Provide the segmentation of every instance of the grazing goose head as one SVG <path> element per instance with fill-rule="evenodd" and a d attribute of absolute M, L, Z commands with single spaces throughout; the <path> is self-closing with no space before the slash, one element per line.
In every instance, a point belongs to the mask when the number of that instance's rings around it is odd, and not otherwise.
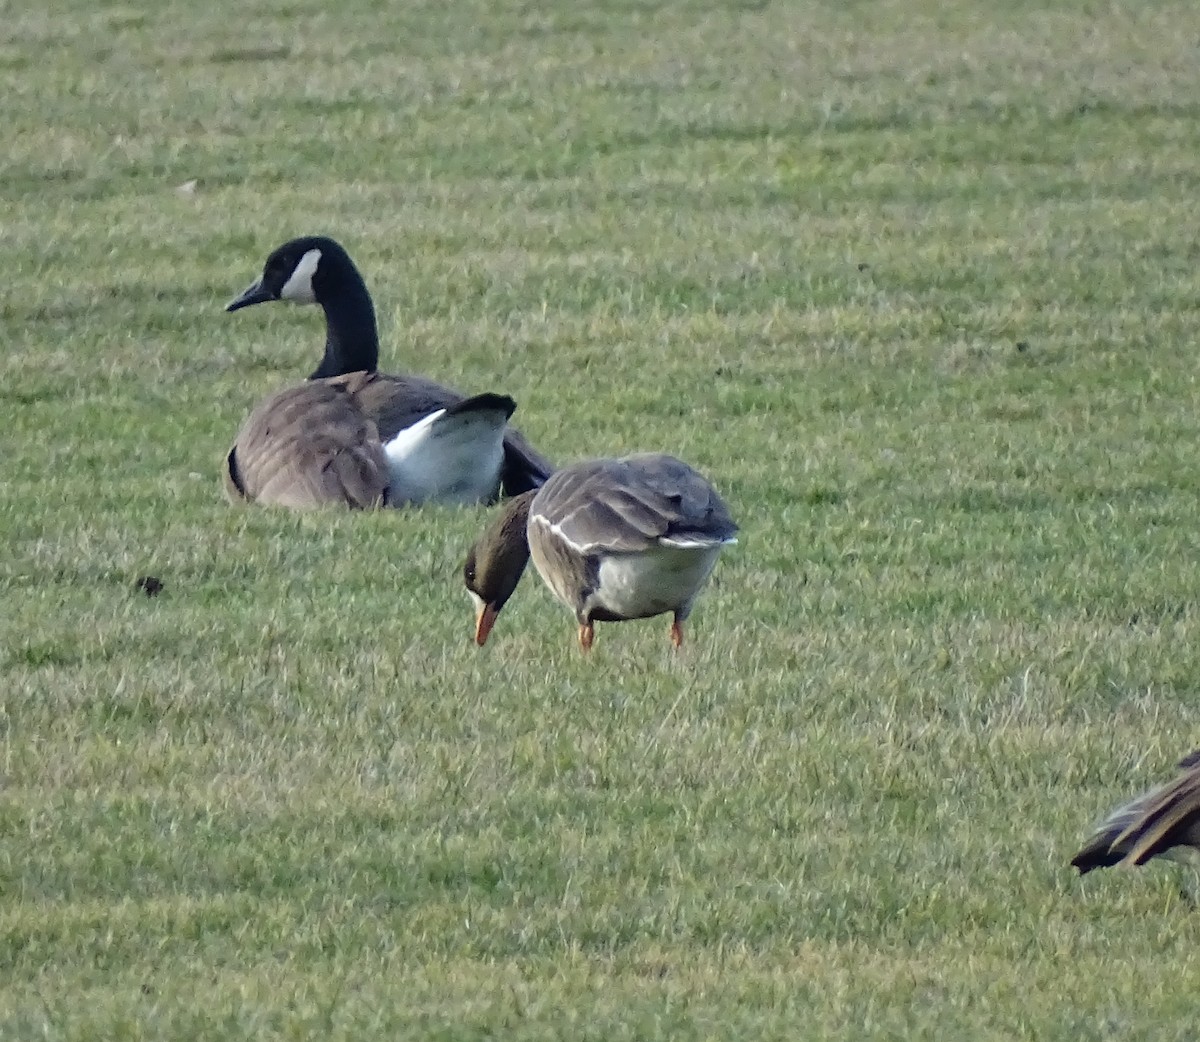
<path fill-rule="evenodd" d="M 291 240 L 272 251 L 265 262 L 261 276 L 225 307 L 229 313 L 260 303 L 283 300 L 320 305 L 325 313 L 327 330 L 325 354 L 320 365 L 311 375 L 311 379 L 340 376 L 359 371 L 375 371 L 378 364 L 378 334 L 373 303 L 361 274 L 343 247 L 333 239 L 322 236 L 306 236 Z"/>
<path fill-rule="evenodd" d="M 463 570 L 464 583 L 476 606 L 476 644 L 484 645 L 501 610 L 513 594 L 530 558 L 530 549 L 526 531 L 530 505 L 537 492 L 533 490 L 510 499 L 498 516 L 469 551 Z"/>

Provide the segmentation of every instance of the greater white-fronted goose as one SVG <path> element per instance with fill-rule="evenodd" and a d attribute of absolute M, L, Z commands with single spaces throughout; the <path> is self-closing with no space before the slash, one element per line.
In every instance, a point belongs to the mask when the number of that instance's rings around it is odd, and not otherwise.
<path fill-rule="evenodd" d="M 673 612 L 670 639 L 677 648 L 683 643 L 683 626 L 724 545 L 736 542 L 737 527 L 714 487 L 690 466 L 666 454 L 639 454 L 620 459 L 602 459 L 574 464 L 556 472 L 541 488 L 513 498 L 470 550 L 462 573 L 476 606 L 476 643 L 484 645 L 499 613 L 513 593 L 530 557 L 550 590 L 574 612 L 579 625 L 578 641 L 585 652 L 592 646 L 596 621 L 623 621 Z"/>
<path fill-rule="evenodd" d="M 460 503 L 492 502 L 502 490 L 511 496 L 540 487 L 553 469 L 507 421 L 516 405 L 506 395 L 484 394 L 471 399 L 423 377 L 386 375 L 377 371 L 379 347 L 374 307 L 363 278 L 343 247 L 328 237 L 303 237 L 278 246 L 266 260 L 261 277 L 226 307 L 227 312 L 274 300 L 320 304 L 327 320 L 324 358 L 307 383 L 281 392 L 260 403 L 243 425 L 225 463 L 225 484 L 230 498 L 295 507 L 340 503 L 353 507 L 433 501 Z"/>
<path fill-rule="evenodd" d="M 1188 848 L 1200 851 L 1200 749 L 1180 760 L 1181 773 L 1173 782 L 1153 789 L 1112 813 L 1099 827 L 1089 842 L 1072 860 L 1071 864 L 1084 874 L 1094 869 L 1109 867 L 1117 864 L 1142 865 L 1156 856 L 1174 857 Z"/>

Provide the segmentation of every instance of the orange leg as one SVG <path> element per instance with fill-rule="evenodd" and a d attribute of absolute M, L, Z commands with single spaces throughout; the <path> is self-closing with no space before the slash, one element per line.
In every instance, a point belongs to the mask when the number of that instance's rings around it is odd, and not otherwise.
<path fill-rule="evenodd" d="M 678 618 L 674 618 L 670 630 L 670 639 L 675 648 L 681 648 L 684 642 L 684 636 L 681 622 Z"/>
<path fill-rule="evenodd" d="M 594 625 L 590 622 L 580 624 L 578 637 L 580 646 L 583 652 L 588 652 L 592 647 L 594 640 Z"/>

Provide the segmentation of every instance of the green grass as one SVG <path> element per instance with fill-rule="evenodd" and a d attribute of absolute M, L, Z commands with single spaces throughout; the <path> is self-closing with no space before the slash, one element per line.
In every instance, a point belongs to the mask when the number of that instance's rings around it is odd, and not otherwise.
<path fill-rule="evenodd" d="M 453 0 L 101 5 L 66 0 L 51 14 L 8 4 L 0 31 L 0 180 L 4 249 L 0 367 L 0 1036 L 15 1039 L 1182 1039 L 1194 1037 L 1200 942 L 1195 870 L 1170 864 L 1077 879 L 1066 864 L 1095 819 L 1195 745 L 1200 671 L 1200 382 L 1198 9 L 1194 4 L 922 0 L 858 3 Z M 721 487 L 744 531 L 699 602 L 684 653 L 671 653 L 664 620 L 600 627 L 592 657 L 577 653 L 572 618 L 528 577 L 485 650 L 475 648 L 458 568 L 484 511 L 301 515 L 230 508 L 221 497 L 218 463 L 252 402 L 308 372 L 320 352 L 319 314 L 282 305 L 229 316 L 220 310 L 284 238 L 314 231 L 339 236 L 365 271 L 380 313 L 386 367 L 514 395 L 522 428 L 557 460 L 662 448 L 694 462 Z M 133 588 L 148 573 L 166 584 L 156 599 Z"/>

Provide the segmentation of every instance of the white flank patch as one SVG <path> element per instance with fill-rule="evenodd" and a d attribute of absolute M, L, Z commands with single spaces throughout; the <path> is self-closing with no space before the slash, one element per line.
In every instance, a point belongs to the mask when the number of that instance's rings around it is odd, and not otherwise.
<path fill-rule="evenodd" d="M 280 299 L 288 300 L 300 303 L 314 303 L 316 299 L 313 289 L 312 280 L 322 256 L 321 249 L 313 248 L 303 255 L 289 278 L 280 291 Z"/>
<path fill-rule="evenodd" d="M 384 447 L 389 456 L 401 459 L 413 453 L 423 440 L 429 436 L 430 429 L 435 422 L 446 413 L 446 409 L 439 409 L 427 415 L 417 422 L 402 430 Z"/>
<path fill-rule="evenodd" d="M 602 541 L 583 544 L 573 540 L 566 534 L 564 527 L 578 511 L 573 511 L 559 523 L 553 523 L 544 515 L 537 513 L 531 515 L 532 521 L 545 527 L 568 547 L 578 553 L 587 554 L 604 551 L 605 545 Z M 695 550 L 712 549 L 737 543 L 736 537 L 723 538 L 714 537 L 709 538 L 691 537 L 665 537 L 658 540 L 660 545 L 685 550 Z"/>
<path fill-rule="evenodd" d="M 533 514 L 531 520 L 545 527 L 568 547 L 577 553 L 584 554 L 590 553 L 596 548 L 594 544 L 582 545 L 574 541 L 565 534 L 562 523 L 552 523 L 542 514 Z M 564 521 L 569 519 L 570 514 Z"/>
<path fill-rule="evenodd" d="M 389 500 L 393 505 L 416 504 L 432 501 L 469 505 L 492 499 L 498 487 L 507 417 L 503 410 L 481 411 L 449 415 L 442 409 L 428 415 L 396 435 L 384 448 L 389 461 L 390 485 Z"/>
<path fill-rule="evenodd" d="M 714 537 L 710 538 L 663 537 L 660 541 L 663 545 L 686 549 L 699 549 L 727 545 L 732 545 L 737 543 L 736 537 L 718 538 Z"/>
<path fill-rule="evenodd" d="M 628 618 L 646 617 L 689 606 L 713 569 L 720 553 L 721 543 L 689 549 L 660 544 L 655 549 L 634 553 L 603 556 L 599 568 L 598 587 L 589 603 L 602 606 L 617 615 Z"/>

